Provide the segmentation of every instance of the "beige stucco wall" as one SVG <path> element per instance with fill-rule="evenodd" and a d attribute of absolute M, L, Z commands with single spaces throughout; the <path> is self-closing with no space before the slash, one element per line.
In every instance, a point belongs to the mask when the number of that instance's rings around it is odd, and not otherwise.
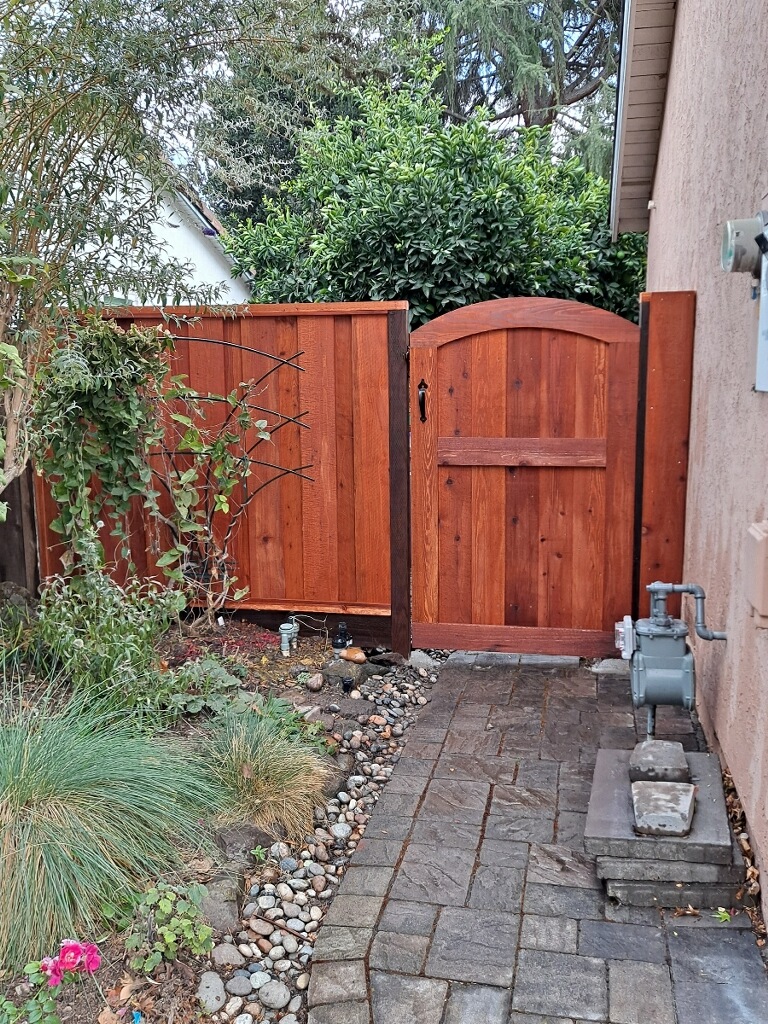
<path fill-rule="evenodd" d="M 723 4 L 721 0 L 679 0 L 671 73 L 653 200 L 649 246 L 648 290 L 695 289 L 697 305 L 685 565 L 685 577 L 706 587 L 708 625 L 728 631 L 728 644 L 695 640 L 700 712 L 710 740 L 716 744 L 732 772 L 748 816 L 752 837 L 764 869 L 768 869 L 768 629 L 756 629 L 744 591 L 745 537 L 750 523 L 768 518 L 768 394 L 754 393 L 758 304 L 750 300 L 750 275 L 724 273 L 718 265 L 722 230 L 725 220 L 750 216 L 768 203 L 768 9 L 762 4 Z"/>

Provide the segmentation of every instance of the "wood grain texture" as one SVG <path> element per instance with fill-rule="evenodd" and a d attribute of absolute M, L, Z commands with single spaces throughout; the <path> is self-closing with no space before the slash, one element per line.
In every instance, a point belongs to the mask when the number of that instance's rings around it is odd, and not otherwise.
<path fill-rule="evenodd" d="M 681 582 L 683 574 L 684 536 L 687 485 L 696 292 L 648 292 L 641 296 L 641 304 L 647 320 L 647 361 L 642 471 L 642 504 L 639 553 L 638 609 L 640 614 L 646 615 L 649 607 L 646 585 L 659 579 L 670 582 Z M 680 597 L 675 595 L 668 603 L 671 614 L 680 615 Z"/>
<path fill-rule="evenodd" d="M 251 457 L 273 465 L 251 465 L 252 475 L 247 482 L 250 494 L 262 487 L 250 502 L 239 536 L 248 542 L 235 547 L 239 567 L 248 567 L 248 579 L 249 595 L 255 600 L 269 596 L 281 598 L 286 595 L 286 572 L 284 524 L 290 529 L 282 513 L 282 480 L 273 466 L 291 465 L 288 459 L 296 456 L 279 428 L 268 441 L 263 441 L 254 448 Z M 239 318 L 222 320 L 222 325 L 230 341 L 242 348 L 225 348 L 225 355 L 230 361 L 228 389 L 236 388 L 239 383 L 258 380 L 275 366 L 275 362 L 259 353 L 266 352 L 276 355 L 283 332 L 290 331 L 295 336 L 295 320 L 245 321 Z M 256 417 L 265 420 L 271 434 L 280 423 L 284 381 L 279 370 L 269 375 L 260 386 L 254 400 L 261 408 Z M 255 432 L 247 432 L 247 446 L 257 445 Z M 301 376 L 294 369 L 293 376 Z"/>
<path fill-rule="evenodd" d="M 304 544 L 302 524 L 303 500 L 302 479 L 290 473 L 279 481 L 278 487 L 284 587 L 284 593 L 296 601 L 301 601 L 305 598 L 303 565 L 304 559 Z M 283 365 L 278 372 L 278 408 L 283 416 L 297 418 L 307 411 L 302 404 L 302 382 L 304 374 L 291 366 Z M 293 422 L 280 429 L 278 441 L 279 464 L 289 468 L 296 468 L 302 465 L 301 436 L 308 431 Z M 278 357 L 285 360 L 290 359 L 300 352 L 296 318 L 279 318 L 274 323 L 274 351 Z M 266 592 L 266 597 L 274 599 L 280 595 L 275 592 L 270 580 L 266 579 L 258 585 Z"/>
<path fill-rule="evenodd" d="M 437 453 L 439 465 L 491 466 L 578 467 L 604 467 L 606 462 L 606 443 L 604 438 L 564 438 L 530 437 L 513 438 L 476 436 L 465 438 L 438 437 Z"/>
<path fill-rule="evenodd" d="M 438 467 L 438 546 L 439 554 L 438 617 L 440 621 L 472 621 L 472 542 L 473 522 L 471 469 L 464 467 Z M 482 367 L 473 367 L 471 337 L 456 342 L 438 353 L 437 393 L 427 400 L 428 423 L 437 424 L 438 436 L 467 434 L 471 432 L 472 390 L 472 371 L 485 379 Z"/>
<path fill-rule="evenodd" d="M 356 552 L 355 511 L 356 506 L 354 441 L 355 377 L 352 316 L 335 318 L 335 343 L 334 350 L 336 397 L 336 494 L 339 544 L 337 573 L 339 600 L 354 602 L 357 598 L 356 558 L 348 556 L 350 551 Z"/>
<path fill-rule="evenodd" d="M 510 467 L 506 472 L 506 510 L 505 621 L 507 625 L 534 626 L 538 624 L 538 551 L 540 543 L 539 515 L 541 474 L 535 469 Z M 539 436 L 540 418 L 542 351 L 542 331 L 533 329 L 518 329 L 507 331 L 508 358 L 507 363 L 507 421 L 506 434 L 509 439 Z"/>
<path fill-rule="evenodd" d="M 600 469 L 592 469 L 575 473 L 573 483 L 573 570 L 571 586 L 571 602 L 574 619 L 587 628 L 601 629 L 604 586 L 602 566 L 602 545 L 606 514 L 605 499 L 605 473 Z M 604 440 L 606 433 L 606 367 L 607 345 L 585 338 L 579 338 L 577 344 L 577 361 L 581 371 L 576 391 L 575 430 L 578 435 L 591 434 Z"/>
<path fill-rule="evenodd" d="M 540 470 L 542 501 L 540 508 L 538 623 L 545 628 L 572 626 L 573 524 L 573 493 L 574 471 L 560 466 Z M 575 430 L 577 351 L 573 336 L 554 331 L 542 332 L 542 354 L 540 428 L 542 438 L 560 440 L 573 438 Z"/>
<path fill-rule="evenodd" d="M 610 348 L 608 353 L 607 384 L 608 447 L 606 473 L 606 524 L 604 534 L 603 574 L 604 578 L 603 628 L 608 629 L 632 609 L 632 564 L 634 533 L 635 467 L 639 357 L 639 345 L 632 349 Z"/>
<path fill-rule="evenodd" d="M 506 501 L 504 468 L 491 464 L 474 464 L 471 474 L 471 520 L 472 542 L 471 567 L 471 621 L 498 624 L 504 624 L 505 578 L 505 509 Z M 497 331 L 474 336 L 471 341 L 472 364 L 484 372 L 471 374 L 471 431 L 473 436 L 504 436 L 506 426 L 507 331 Z M 459 442 L 469 439 L 453 438 Z"/>
<path fill-rule="evenodd" d="M 490 651 L 578 656 L 588 658 L 615 656 L 614 632 L 591 630 L 565 629 L 543 629 L 535 627 L 485 625 L 458 623 L 413 623 L 413 647 L 475 651 Z"/>
<path fill-rule="evenodd" d="M 307 600 L 321 600 L 338 601 L 338 524 L 335 514 L 336 471 L 334 331 L 333 321 L 300 317 L 297 322 L 298 347 L 303 352 L 300 361 L 305 370 L 300 383 L 301 405 L 308 410 L 307 420 L 311 429 L 301 432 L 301 465 L 312 466 L 308 472 L 312 480 L 302 481 L 302 506 L 304 595 Z"/>
<path fill-rule="evenodd" d="M 585 304 L 566 300 L 541 298 L 514 298 L 492 300 L 457 309 L 421 327 L 411 335 L 411 348 L 438 347 L 460 338 L 488 331 L 544 328 L 588 336 L 614 344 L 637 343 L 637 327 L 616 315 Z"/>
<path fill-rule="evenodd" d="M 373 317 L 353 317 L 354 418 L 355 508 L 355 548 L 348 553 L 354 558 L 358 600 L 390 605 L 389 432 L 388 346 L 388 322 L 386 316 Z"/>
<path fill-rule="evenodd" d="M 433 622 L 438 619 L 438 515 L 437 450 L 437 420 L 428 414 L 425 424 L 420 421 L 418 398 L 418 383 L 423 380 L 432 385 L 432 395 L 427 391 L 428 413 L 431 409 L 437 377 L 435 352 L 429 348 L 410 352 L 410 368 L 411 482 L 412 613 L 414 621 Z"/>

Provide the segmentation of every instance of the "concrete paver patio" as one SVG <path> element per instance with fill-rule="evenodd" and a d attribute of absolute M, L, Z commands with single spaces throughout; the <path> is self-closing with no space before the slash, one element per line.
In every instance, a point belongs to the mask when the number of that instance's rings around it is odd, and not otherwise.
<path fill-rule="evenodd" d="M 607 900 L 582 842 L 594 760 L 599 747 L 632 748 L 639 737 L 626 678 L 598 677 L 576 664 L 551 668 L 552 659 L 458 654 L 448 660 L 359 845 L 318 938 L 309 993 L 309 1024 L 682 1024 L 768 1024 L 768 980 L 745 914 L 721 925 L 706 909 L 698 919 L 647 908 L 622 907 Z M 689 751 L 703 745 L 687 712 L 659 709 L 658 737 L 680 740 Z"/>

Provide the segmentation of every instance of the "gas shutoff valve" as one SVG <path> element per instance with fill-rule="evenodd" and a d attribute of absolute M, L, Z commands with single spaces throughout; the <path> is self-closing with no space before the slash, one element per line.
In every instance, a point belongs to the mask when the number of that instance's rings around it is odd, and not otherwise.
<path fill-rule="evenodd" d="M 646 587 L 650 594 L 650 617 L 633 622 L 630 615 L 616 623 L 616 644 L 624 660 L 629 660 L 633 705 L 637 707 L 648 706 L 647 738 L 653 738 L 655 731 L 656 705 L 676 705 L 691 710 L 695 703 L 695 670 L 693 654 L 687 643 L 689 631 L 686 623 L 669 615 L 666 605 L 668 595 L 676 593 L 692 594 L 696 602 L 695 627 L 698 636 L 705 640 L 726 639 L 726 633 L 713 631 L 706 627 L 704 611 L 705 592 L 700 586 L 693 584 L 671 584 L 656 582 Z"/>

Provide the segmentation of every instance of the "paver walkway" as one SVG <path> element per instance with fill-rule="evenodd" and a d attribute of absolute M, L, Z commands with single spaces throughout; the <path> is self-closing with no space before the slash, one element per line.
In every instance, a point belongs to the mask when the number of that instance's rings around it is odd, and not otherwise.
<path fill-rule="evenodd" d="M 699 920 L 607 902 L 582 843 L 593 765 L 598 747 L 631 748 L 639 737 L 626 678 L 596 677 L 584 668 L 545 668 L 548 659 L 453 655 L 443 666 L 430 706 L 423 711 L 370 822 L 319 935 L 309 991 L 309 1024 L 572 1024 L 768 1024 L 768 981 L 746 917 L 721 926 L 706 910 Z M 660 709 L 657 736 L 681 740 L 689 750 L 701 743 L 688 715 L 679 709 Z"/>

